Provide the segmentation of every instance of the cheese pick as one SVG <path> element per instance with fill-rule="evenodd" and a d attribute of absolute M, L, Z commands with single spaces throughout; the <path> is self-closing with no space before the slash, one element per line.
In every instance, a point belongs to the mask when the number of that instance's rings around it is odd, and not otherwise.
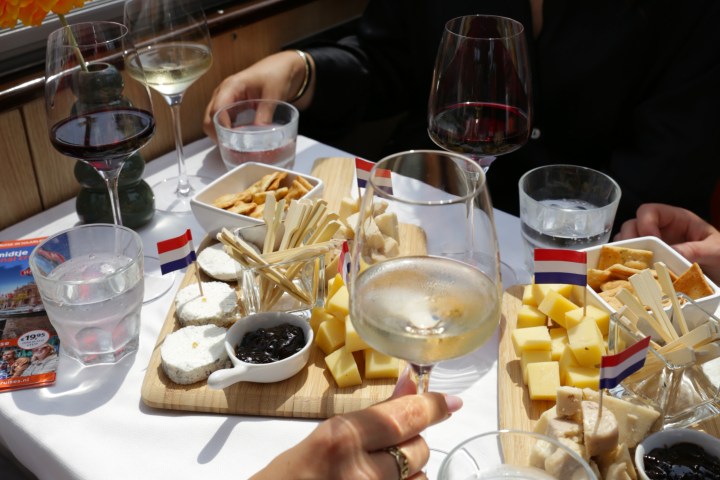
<path fill-rule="evenodd" d="M 292 201 L 285 217 L 285 229 L 279 248 L 281 250 L 287 249 L 293 235 L 296 231 L 302 218 L 303 212 L 303 206 L 296 201 Z"/>
<path fill-rule="evenodd" d="M 654 317 L 648 313 L 638 299 L 626 289 L 622 288 L 616 296 L 623 304 L 627 306 L 632 313 L 638 318 L 638 322 L 642 319 L 650 327 L 667 343 L 673 340 L 667 333 L 664 327 L 660 325 Z M 639 323 L 635 323 L 636 328 L 639 330 Z M 644 335 L 646 333 L 640 332 Z"/>
<path fill-rule="evenodd" d="M 662 295 L 653 278 L 649 270 L 643 270 L 642 272 L 632 275 L 629 279 L 638 297 L 643 304 L 651 308 L 657 323 L 670 339 L 665 341 L 671 341 L 677 338 L 677 333 L 670 324 L 670 321 L 665 312 L 662 303 Z"/>
<path fill-rule="evenodd" d="M 662 262 L 656 262 L 654 266 L 658 276 L 658 280 L 664 292 L 670 299 L 672 305 L 674 317 L 676 318 L 680 329 L 681 335 L 686 335 L 689 331 L 682 309 L 677 298 L 677 294 L 674 288 L 666 265 Z"/>
<path fill-rule="evenodd" d="M 266 226 L 266 232 L 262 252 L 265 254 L 272 252 L 274 248 L 274 241 L 275 235 L 273 230 L 276 213 L 276 201 L 274 195 L 269 195 L 266 199 L 263 215 Z"/>

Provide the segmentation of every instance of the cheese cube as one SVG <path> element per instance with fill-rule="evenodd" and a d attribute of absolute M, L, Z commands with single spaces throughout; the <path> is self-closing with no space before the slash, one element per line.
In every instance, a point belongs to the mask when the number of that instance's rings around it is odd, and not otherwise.
<path fill-rule="evenodd" d="M 327 312 L 339 319 L 344 319 L 349 313 L 349 294 L 346 286 L 342 285 L 327 303 L 325 308 Z"/>
<path fill-rule="evenodd" d="M 344 388 L 362 384 L 360 373 L 352 353 L 343 347 L 341 347 L 325 357 L 325 362 L 333 377 L 338 387 Z"/>
<path fill-rule="evenodd" d="M 584 310 L 582 307 L 566 312 L 565 316 L 566 328 L 570 328 L 578 324 L 584 318 L 592 318 L 596 323 L 602 335 L 607 337 L 609 328 L 610 314 L 604 310 L 592 305 L 587 305 Z M 583 310 L 585 314 L 583 317 Z"/>
<path fill-rule="evenodd" d="M 328 302 L 341 287 L 344 286 L 344 282 L 340 273 L 336 273 L 334 277 L 328 281 L 328 294 L 327 292 L 326 302 Z"/>
<path fill-rule="evenodd" d="M 346 196 L 342 198 L 340 205 L 338 209 L 338 215 L 341 220 L 346 221 L 350 215 L 359 211 L 359 198 L 354 198 Z"/>
<path fill-rule="evenodd" d="M 528 305 L 522 305 L 517 314 L 517 321 L 516 328 L 522 328 L 540 326 L 545 326 L 547 323 L 547 316 L 541 312 L 536 307 Z"/>
<path fill-rule="evenodd" d="M 344 345 L 345 341 L 345 321 L 333 317 L 320 324 L 315 341 L 316 345 L 327 355 Z"/>
<path fill-rule="evenodd" d="M 385 212 L 375 217 L 375 221 L 379 229 L 382 234 L 393 239 L 398 242 L 399 238 L 399 228 L 398 224 L 397 215 L 393 212 Z"/>
<path fill-rule="evenodd" d="M 520 356 L 523 351 L 532 350 L 542 350 L 551 351 L 551 339 L 547 328 L 543 326 L 537 327 L 530 327 L 513 330 L 511 336 L 516 355 Z"/>
<path fill-rule="evenodd" d="M 555 361 L 559 361 L 565 348 L 568 342 L 567 333 L 565 329 L 561 327 L 549 328 L 549 332 L 551 339 L 551 359 Z"/>
<path fill-rule="evenodd" d="M 596 367 L 600 366 L 601 356 L 605 353 L 602 335 L 595 321 L 591 318 L 586 318 L 577 325 L 568 330 L 568 343 L 579 365 L 586 367 Z"/>
<path fill-rule="evenodd" d="M 524 384 L 528 385 L 528 379 L 527 368 L 528 364 L 532 363 L 541 362 L 547 362 L 551 361 L 551 352 L 549 351 L 535 350 L 537 351 L 526 351 L 522 352 L 521 357 L 521 366 L 523 377 Z"/>
<path fill-rule="evenodd" d="M 566 327 L 565 320 L 565 315 L 568 311 L 577 309 L 578 306 L 559 293 L 553 290 L 549 290 L 545 295 L 541 303 L 539 303 L 538 308 L 540 311 L 548 316 L 554 321 L 561 326 Z"/>
<path fill-rule="evenodd" d="M 559 362 L 561 382 L 564 385 L 566 385 L 566 378 L 567 372 L 569 367 L 578 367 L 580 366 L 575 358 L 574 354 L 572 350 L 569 345 L 566 345 L 560 358 Z"/>
<path fill-rule="evenodd" d="M 351 352 L 353 352 L 370 348 L 364 340 L 360 336 L 355 329 L 354 325 L 352 323 L 350 316 L 348 315 L 345 320 L 345 348 Z"/>
<path fill-rule="evenodd" d="M 607 409 L 613 412 L 616 418 L 621 420 L 618 425 L 619 433 L 619 443 L 626 444 L 628 448 L 632 448 L 636 447 L 638 443 L 644 439 L 659 417 L 660 413 L 654 409 L 646 406 L 631 403 L 625 400 L 608 395 L 604 395 L 603 400 L 603 409 Z M 583 389 L 583 399 L 595 402 L 599 402 L 599 392 L 589 389 Z"/>
<path fill-rule="evenodd" d="M 522 298 L 522 304 L 537 307 L 537 303 L 533 295 L 533 284 L 528 285 L 524 286 Z"/>
<path fill-rule="evenodd" d="M 582 389 L 569 386 L 563 386 L 557 389 L 556 408 L 558 415 L 568 417 L 574 416 L 581 411 L 581 402 L 583 399 Z"/>
<path fill-rule="evenodd" d="M 390 378 L 397 378 L 399 375 L 399 368 L 400 364 L 399 359 L 384 354 L 370 348 L 364 350 L 365 370 L 365 379 Z"/>
<path fill-rule="evenodd" d="M 575 366 L 567 366 L 564 385 L 580 388 L 590 388 L 594 390 L 599 390 L 599 381 L 600 369 L 598 368 Z"/>
<path fill-rule="evenodd" d="M 319 327 L 324 321 L 335 318 L 328 313 L 324 308 L 320 307 L 315 307 L 311 310 L 310 325 L 316 337 L 317 337 Z"/>
<path fill-rule="evenodd" d="M 532 284 L 532 290 L 535 301 L 538 307 L 544 299 L 548 292 L 553 291 L 568 299 L 572 292 L 572 285 L 566 284 Z"/>
<path fill-rule="evenodd" d="M 543 362 L 531 363 L 527 365 L 528 373 L 528 391 L 531 400 L 555 400 L 557 389 L 560 385 L 559 363 L 550 361 L 552 362 Z"/>

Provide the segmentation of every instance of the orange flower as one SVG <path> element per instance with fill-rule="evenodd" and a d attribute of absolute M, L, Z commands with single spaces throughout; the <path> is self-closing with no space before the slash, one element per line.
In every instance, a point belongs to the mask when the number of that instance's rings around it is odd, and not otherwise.
<path fill-rule="evenodd" d="M 26 26 L 39 26 L 45 18 L 47 14 L 51 11 L 59 15 L 64 15 L 74 8 L 83 6 L 86 0 L 0 0 L 0 28 L 14 28 L 19 20 Z"/>

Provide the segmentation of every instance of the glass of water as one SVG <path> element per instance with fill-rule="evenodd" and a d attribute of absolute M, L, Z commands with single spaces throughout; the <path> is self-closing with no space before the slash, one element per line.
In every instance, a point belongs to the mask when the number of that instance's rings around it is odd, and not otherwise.
<path fill-rule="evenodd" d="M 546 165 L 526 172 L 519 181 L 519 197 L 521 228 L 525 250 L 525 261 L 527 273 L 533 275 L 533 253 L 535 248 L 549 248 L 578 250 L 607 243 L 611 233 L 615 216 L 621 195 L 621 188 L 612 178 L 603 173 L 589 168 L 572 165 Z"/>
<path fill-rule="evenodd" d="M 77 360 L 83 365 L 108 364 L 115 363 L 138 349 L 141 311 L 144 290 L 142 241 L 138 234 L 125 227 L 109 224 L 90 224 L 74 227 L 49 237 L 36 247 L 30 255 L 29 263 L 47 314 L 60 339 L 61 353 Z"/>

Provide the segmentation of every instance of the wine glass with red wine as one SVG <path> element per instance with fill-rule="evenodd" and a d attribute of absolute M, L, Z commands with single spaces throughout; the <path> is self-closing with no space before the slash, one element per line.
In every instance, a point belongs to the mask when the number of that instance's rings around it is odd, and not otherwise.
<path fill-rule="evenodd" d="M 516 150 L 526 143 L 530 132 L 532 117 L 531 75 L 527 53 L 527 42 L 523 25 L 519 22 L 505 17 L 482 15 L 470 15 L 454 18 L 446 23 L 437 56 L 429 100 L 428 131 L 432 140 L 444 149 L 469 156 L 487 170 L 496 157 Z"/>
<path fill-rule="evenodd" d="M 62 27 L 50 34 L 47 42 L 45 88 L 45 99 L 49 134 L 52 145 L 60 153 L 89 164 L 96 170 L 106 183 L 115 225 L 122 225 L 117 186 L 120 172 L 127 159 L 147 143 L 155 133 L 155 123 L 148 89 L 144 84 L 130 80 L 125 67 L 125 55 L 135 48 L 127 41 L 128 30 L 123 24 L 112 22 L 87 22 Z"/>

